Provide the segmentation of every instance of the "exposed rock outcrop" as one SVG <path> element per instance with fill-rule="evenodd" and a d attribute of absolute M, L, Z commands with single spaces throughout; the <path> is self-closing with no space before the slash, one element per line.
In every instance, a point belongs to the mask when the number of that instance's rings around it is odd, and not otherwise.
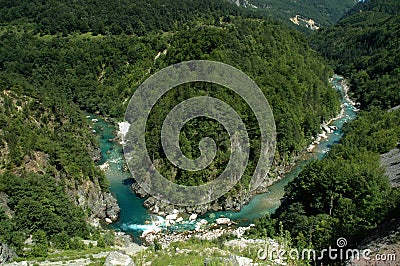
<path fill-rule="evenodd" d="M 100 148 L 95 148 L 90 145 L 88 145 L 88 149 L 89 155 L 94 162 L 97 162 L 101 160 L 102 156 L 101 157 L 101 152 Z"/>
<path fill-rule="evenodd" d="M 135 265 L 132 259 L 132 258 L 127 255 L 123 254 L 122 253 L 117 251 L 112 251 L 114 252 L 110 252 L 105 261 L 104 265 L 107 266 L 133 266 Z"/>
<path fill-rule="evenodd" d="M 219 211 L 230 210 L 239 211 L 244 205 L 248 204 L 252 197 L 256 194 L 268 192 L 268 187 L 283 177 L 285 173 L 289 171 L 294 164 L 294 162 L 285 162 L 279 165 L 274 164 L 268 176 L 262 184 L 255 191 L 239 193 L 235 196 L 227 195 L 207 204 L 192 206 L 180 206 L 172 205 L 156 199 L 148 194 L 138 183 L 134 182 L 131 187 L 134 192 L 141 197 L 146 199 L 143 205 L 152 212 L 159 215 L 164 216 L 165 214 L 172 213 L 175 208 L 181 213 L 194 213 L 202 215 L 210 211 Z M 296 161 L 301 157 L 299 156 L 293 160 Z"/>
<path fill-rule="evenodd" d="M 9 208 L 8 203 L 8 195 L 3 192 L 0 192 L 0 209 L 2 209 L 7 217 L 10 218 L 12 218 L 14 214 L 14 212 Z"/>
<path fill-rule="evenodd" d="M 32 172 L 42 174 L 46 173 L 46 170 L 48 166 L 48 162 L 50 157 L 49 155 L 43 152 L 37 151 L 32 151 L 32 152 L 30 156 L 26 155 L 24 157 L 23 170 L 28 172 Z"/>
<path fill-rule="evenodd" d="M 96 219 L 104 220 L 107 218 L 114 222 L 118 219 L 120 209 L 118 205 L 117 201 L 110 193 L 102 191 L 99 185 L 90 180 L 86 180 L 81 184 L 76 184 L 72 181 L 67 187 L 67 192 L 77 205 L 81 207 L 85 210 L 90 210 L 91 214 L 90 218 L 92 225 L 98 225 Z"/>
<path fill-rule="evenodd" d="M 400 187 L 400 148 L 395 148 L 386 153 L 381 155 L 381 162 L 383 166 L 384 166 L 386 170 L 386 174 L 388 175 L 392 187 Z"/>
<path fill-rule="evenodd" d="M 304 26 L 312 30 L 318 30 L 321 26 L 320 24 L 316 22 L 311 18 L 307 18 L 298 14 L 292 18 L 290 18 L 290 21 L 299 26 Z"/>
<path fill-rule="evenodd" d="M 0 243 L 0 265 L 1 265 L 11 260 L 16 257 L 16 255 L 12 249 L 10 248 L 5 244 Z"/>

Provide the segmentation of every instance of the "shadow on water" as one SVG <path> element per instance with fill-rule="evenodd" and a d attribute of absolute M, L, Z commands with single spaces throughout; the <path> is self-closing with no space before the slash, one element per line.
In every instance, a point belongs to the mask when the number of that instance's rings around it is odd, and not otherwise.
<path fill-rule="evenodd" d="M 126 186 L 130 186 L 134 183 L 134 179 L 132 178 L 129 178 L 122 180 L 122 184 Z"/>

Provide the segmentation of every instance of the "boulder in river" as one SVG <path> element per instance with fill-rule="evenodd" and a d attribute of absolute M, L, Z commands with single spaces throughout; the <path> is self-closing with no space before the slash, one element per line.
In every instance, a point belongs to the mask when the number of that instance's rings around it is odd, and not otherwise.
<path fill-rule="evenodd" d="M 223 217 L 221 218 L 216 219 L 216 224 L 221 225 L 227 225 L 231 224 L 231 220 L 228 218 Z"/>
<path fill-rule="evenodd" d="M 190 215 L 189 220 L 196 220 L 198 215 L 195 213 L 194 213 Z"/>
<path fill-rule="evenodd" d="M 143 238 L 150 234 L 156 234 L 162 231 L 162 229 L 161 228 L 157 226 L 152 226 L 154 227 L 151 227 L 143 231 L 141 237 Z"/>
<path fill-rule="evenodd" d="M 170 214 L 168 215 L 167 215 L 165 219 L 168 220 L 176 220 L 177 218 L 177 214 Z"/>
<path fill-rule="evenodd" d="M 199 222 L 200 225 L 204 225 L 208 224 L 208 221 L 204 219 L 201 219 Z"/>

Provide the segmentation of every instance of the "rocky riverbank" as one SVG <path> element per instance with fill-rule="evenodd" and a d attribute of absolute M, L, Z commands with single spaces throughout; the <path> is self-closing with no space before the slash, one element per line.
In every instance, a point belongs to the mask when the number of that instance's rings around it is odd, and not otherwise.
<path fill-rule="evenodd" d="M 101 220 L 107 223 L 111 223 L 117 221 L 119 216 L 120 209 L 117 200 L 108 192 L 102 191 L 98 184 L 90 180 L 86 180 L 81 184 L 77 185 L 72 181 L 67 186 L 67 192 L 74 201 L 76 205 L 81 207 L 85 210 L 90 210 L 89 223 L 95 227 L 99 227 Z"/>
<path fill-rule="evenodd" d="M 180 231 L 175 231 L 169 230 L 165 227 L 155 227 L 146 231 L 144 231 L 141 237 L 147 245 L 157 242 L 164 248 L 168 247 L 171 243 L 181 241 L 186 241 L 193 237 L 203 240 L 214 240 L 224 235 L 232 235 L 238 238 L 241 238 L 247 230 L 254 226 L 253 224 L 247 227 L 236 227 L 234 223 L 227 218 L 223 218 L 227 220 L 218 221 L 218 220 L 214 223 L 208 224 L 208 222 L 204 220 L 201 220 L 196 223 L 196 228 L 193 230 Z"/>
<path fill-rule="evenodd" d="M 93 227 L 100 227 L 100 220 L 109 224 L 118 221 L 120 209 L 117 200 L 107 191 L 103 191 L 97 178 L 93 180 L 88 179 L 78 183 L 73 180 L 66 180 L 66 192 L 74 203 L 85 210 L 90 210 L 89 222 Z M 93 161 L 96 162 L 100 161 L 102 157 L 100 149 L 89 146 L 88 147 L 89 154 Z"/>
<path fill-rule="evenodd" d="M 318 134 L 315 139 L 314 137 L 312 142 L 307 148 L 307 152 L 313 152 L 317 146 L 322 140 L 327 139 L 329 134 L 333 133 L 337 128 L 336 126 L 332 125 L 332 123 L 344 117 L 345 115 L 345 111 L 347 107 L 347 105 L 351 105 L 354 110 L 354 111 L 358 111 L 358 107 L 357 109 L 358 104 L 350 99 L 349 92 L 350 88 L 346 79 L 342 78 L 339 82 L 339 83 L 342 88 L 344 103 L 341 104 L 339 114 L 335 117 L 321 124 L 321 127 L 322 133 Z M 332 78 L 331 83 L 333 80 Z"/>
<path fill-rule="evenodd" d="M 102 190 L 96 177 L 94 181 L 88 179 L 78 184 L 73 180 L 68 180 L 66 186 L 66 192 L 77 206 L 79 206 L 85 210 L 90 210 L 89 224 L 95 227 L 99 227 L 101 220 L 109 224 L 118 221 L 120 209 L 117 200 L 108 192 Z M 101 150 L 97 148 L 88 147 L 90 156 L 94 162 L 98 162 L 101 158 Z"/>
<path fill-rule="evenodd" d="M 344 79 L 341 79 L 340 84 L 342 86 L 345 100 L 349 103 L 354 107 L 358 107 L 359 105 L 359 104 L 352 100 L 349 95 L 350 87 L 350 86 L 347 80 L 347 79 L 342 78 Z M 358 111 L 358 108 L 356 108 L 355 111 Z"/>
<path fill-rule="evenodd" d="M 245 220 L 248 214 L 254 217 L 245 205 L 251 208 L 256 208 L 256 213 L 267 209 L 273 211 L 272 203 L 265 203 L 263 195 L 268 195 L 263 192 L 270 192 L 268 201 L 273 199 L 278 205 L 283 193 L 276 192 L 275 183 L 279 191 L 283 191 L 283 186 L 280 186 L 278 181 L 282 179 L 301 161 L 305 161 L 312 157 L 317 157 L 329 150 L 329 146 L 340 138 L 340 134 L 329 134 L 336 129 L 331 123 L 338 119 L 340 120 L 334 124 L 339 127 L 345 122 L 353 118 L 354 114 L 352 106 L 345 99 L 341 101 L 346 104 L 342 106 L 340 115 L 321 125 L 321 134 L 313 139 L 321 142 L 307 152 L 307 149 L 289 159 L 274 162 L 268 176 L 265 181 L 257 190 L 250 193 L 244 190 L 234 195 L 236 196 L 225 195 L 217 201 L 204 205 L 188 207 L 183 207 L 166 204 L 150 196 L 132 179 L 124 160 L 120 145 L 118 145 L 127 131 L 129 124 L 125 123 L 111 124 L 98 117 L 98 122 L 94 123 L 93 126 L 101 137 L 100 143 L 103 159 L 101 162 L 107 177 L 111 182 L 111 191 L 117 195 L 120 206 L 125 206 L 119 222 L 121 229 L 131 232 L 138 238 L 137 231 L 145 230 L 150 224 L 144 222 L 151 219 L 148 210 L 154 214 L 163 217 L 173 214 L 174 210 L 187 215 L 193 214 L 200 215 L 210 212 L 218 212 L 231 211 L 240 211 L 245 210 L 246 214 L 243 217 Z M 339 91 L 342 91 L 342 86 L 339 84 L 340 78 L 335 76 L 332 80 L 334 80 L 334 84 Z M 262 194 L 255 197 L 262 199 L 259 203 L 250 202 L 256 194 Z M 116 138 L 115 127 L 119 130 Z M 321 140 L 328 136 L 326 143 Z M 130 189 L 136 193 L 130 193 L 126 186 Z M 344 93 L 348 96 L 347 89 Z M 318 150 L 314 149 L 318 146 Z M 136 217 L 144 217 L 139 219 Z"/>
<path fill-rule="evenodd" d="M 211 202 L 207 204 L 200 205 L 194 206 L 179 206 L 173 205 L 160 201 L 146 193 L 135 181 L 132 185 L 132 190 L 138 195 L 143 198 L 147 198 L 144 203 L 144 206 L 153 213 L 157 215 L 164 216 L 169 213 L 176 209 L 181 213 L 185 213 L 189 214 L 194 213 L 201 215 L 205 214 L 209 211 L 217 211 L 232 210 L 239 211 L 243 205 L 247 204 L 250 200 L 253 195 L 248 193 L 246 194 L 244 193 L 233 196 L 227 196 L 221 200 Z"/>

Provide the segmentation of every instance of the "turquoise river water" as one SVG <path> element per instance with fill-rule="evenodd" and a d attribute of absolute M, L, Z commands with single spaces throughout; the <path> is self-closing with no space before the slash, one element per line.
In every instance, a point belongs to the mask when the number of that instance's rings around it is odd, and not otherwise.
<path fill-rule="evenodd" d="M 110 140 L 115 138 L 116 130 L 114 125 L 103 120 L 99 117 L 91 114 L 87 119 L 98 119 L 98 122 L 93 122 L 92 126 L 99 139 L 102 158 L 99 164 L 107 164 L 108 166 L 105 173 L 110 183 L 110 191 L 116 197 L 121 210 L 120 217 L 118 221 L 111 226 L 116 230 L 120 230 L 133 235 L 135 240 L 139 241 L 138 237 L 142 231 L 154 226 L 154 222 L 157 220 L 162 222 L 163 218 L 149 213 L 143 206 L 144 199 L 137 196 L 133 193 L 130 187 L 133 181 L 129 172 L 123 170 L 124 158 L 121 145 Z M 339 80 L 343 78 L 339 76 L 334 76 L 332 84 L 335 89 L 341 93 L 341 99 L 344 109 L 344 114 L 340 119 L 336 120 L 331 124 L 338 128 L 333 133 L 329 134 L 327 139 L 322 140 L 313 152 L 307 155 L 294 166 L 290 172 L 282 179 L 269 187 L 269 192 L 261 194 L 255 195 L 249 203 L 243 207 L 241 211 L 237 212 L 232 211 L 216 212 L 211 212 L 198 218 L 207 220 L 210 222 L 220 217 L 227 217 L 240 223 L 249 222 L 254 219 L 273 212 L 279 207 L 281 199 L 284 193 L 284 186 L 298 174 L 302 167 L 310 160 L 323 158 L 332 145 L 338 142 L 342 136 L 342 130 L 343 124 L 356 117 L 356 108 L 344 97 L 344 92 Z M 195 222 L 184 221 L 183 223 L 171 228 L 171 230 L 177 230 L 194 229 Z"/>

